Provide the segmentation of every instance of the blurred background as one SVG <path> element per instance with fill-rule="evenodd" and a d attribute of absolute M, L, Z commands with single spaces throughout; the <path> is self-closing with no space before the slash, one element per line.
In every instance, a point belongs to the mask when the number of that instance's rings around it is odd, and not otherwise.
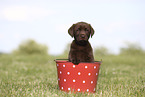
<path fill-rule="evenodd" d="M 30 54 L 37 53 L 53 55 L 58 55 L 67 54 L 69 50 L 69 45 L 73 39 L 68 34 L 68 30 L 70 26 L 74 23 L 82 21 L 86 22 L 91 24 L 95 31 L 94 36 L 89 40 L 91 44 L 94 49 L 94 53 L 98 55 L 113 54 L 133 53 L 131 54 L 140 53 L 140 54 L 144 53 L 145 45 L 145 5 L 144 7 L 145 1 L 143 0 L 70 0 L 13 0 L 1 0 L 0 3 L 0 54 L 7 53 L 22 54 L 26 53 Z"/>

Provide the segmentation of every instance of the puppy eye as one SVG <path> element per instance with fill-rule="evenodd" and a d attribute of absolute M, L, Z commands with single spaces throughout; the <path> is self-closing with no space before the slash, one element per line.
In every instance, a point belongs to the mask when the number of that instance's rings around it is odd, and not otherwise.
<path fill-rule="evenodd" d="M 86 27 L 85 30 L 85 31 L 89 31 Z"/>
<path fill-rule="evenodd" d="M 79 28 L 75 31 L 80 31 L 80 28 Z"/>

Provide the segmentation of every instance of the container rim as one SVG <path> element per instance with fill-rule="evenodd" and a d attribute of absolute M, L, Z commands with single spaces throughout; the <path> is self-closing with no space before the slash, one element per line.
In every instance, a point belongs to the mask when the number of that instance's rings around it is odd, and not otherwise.
<path fill-rule="evenodd" d="M 61 62 L 64 63 L 65 62 L 69 62 L 68 59 L 56 59 L 53 61 L 57 62 Z M 94 63 L 99 62 L 97 63 L 102 63 L 102 58 L 101 61 L 88 62 L 79 62 L 82 63 Z"/>

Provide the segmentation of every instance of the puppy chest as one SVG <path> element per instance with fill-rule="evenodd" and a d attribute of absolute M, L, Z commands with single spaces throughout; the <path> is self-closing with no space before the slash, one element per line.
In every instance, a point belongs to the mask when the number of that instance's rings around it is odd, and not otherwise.
<path fill-rule="evenodd" d="M 92 56 L 90 55 L 91 54 L 83 50 L 79 50 L 81 51 L 77 51 L 76 56 L 79 60 L 80 58 L 80 61 L 85 61 L 83 62 L 88 61 L 90 60 Z"/>

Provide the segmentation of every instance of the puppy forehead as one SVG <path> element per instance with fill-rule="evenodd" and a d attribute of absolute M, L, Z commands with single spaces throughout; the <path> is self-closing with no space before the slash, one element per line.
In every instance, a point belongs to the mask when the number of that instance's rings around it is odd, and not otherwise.
<path fill-rule="evenodd" d="M 89 28 L 89 24 L 83 23 L 77 23 L 75 27 L 76 29 L 79 28 Z"/>

